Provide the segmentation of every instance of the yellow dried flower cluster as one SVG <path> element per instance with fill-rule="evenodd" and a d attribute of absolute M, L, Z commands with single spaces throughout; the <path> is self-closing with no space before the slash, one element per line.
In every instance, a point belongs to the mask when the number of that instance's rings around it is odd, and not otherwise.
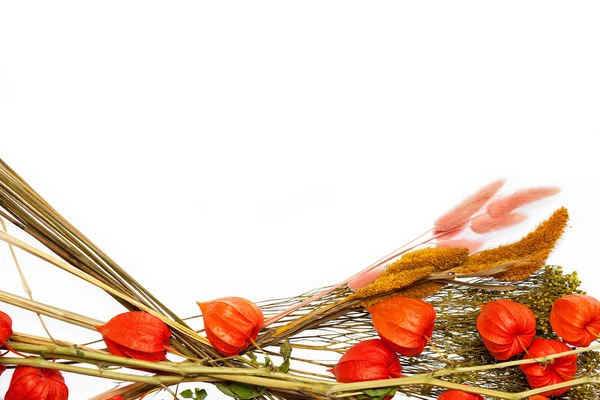
<path fill-rule="evenodd" d="M 424 248 L 406 254 L 397 261 L 389 265 L 383 275 L 393 275 L 406 270 L 424 267 L 431 267 L 435 271 L 443 271 L 460 265 L 467 261 L 468 257 L 468 250 L 463 248 Z"/>
<path fill-rule="evenodd" d="M 433 268 L 429 266 L 422 267 L 406 270 L 396 274 L 383 274 L 373 283 L 359 290 L 351 296 L 355 299 L 362 299 L 378 295 L 379 294 L 386 293 L 401 289 L 406 287 L 429 275 L 433 270 Z"/>
<path fill-rule="evenodd" d="M 523 280 L 542 267 L 566 227 L 568 219 L 568 211 L 564 207 L 555 211 L 552 216 L 518 242 L 479 252 L 469 256 L 467 249 L 445 248 L 428 248 L 414 251 L 406 254 L 401 258 L 388 266 L 385 272 L 373 283 L 357 291 L 351 298 L 356 299 L 367 299 L 358 306 L 368 307 L 388 298 L 400 296 L 424 299 L 440 291 L 446 285 L 438 282 L 417 282 L 432 272 L 451 270 L 455 273 L 471 273 L 494 267 L 501 264 L 523 260 L 537 260 L 520 262 L 495 276 L 496 279 L 510 281 Z"/>
<path fill-rule="evenodd" d="M 376 296 L 367 298 L 355 307 L 368 308 L 384 300 L 396 297 L 404 297 L 424 299 L 437 293 L 444 288 L 446 284 L 432 281 L 426 281 L 422 282 L 418 282 L 402 289 L 389 293 L 376 295 Z"/>
<path fill-rule="evenodd" d="M 537 262 L 526 262 L 517 264 L 508 270 L 497 274 L 495 278 L 508 281 L 513 281 L 525 279 L 544 265 L 547 258 L 566 227 L 569 218 L 567 209 L 563 207 L 555 211 L 549 219 L 542 223 L 533 231 L 517 242 L 487 250 L 469 256 L 466 262 L 458 268 L 454 269 L 453 272 L 460 273 L 470 273 L 490 268 L 494 266 L 513 261 L 526 260 L 541 260 Z"/>

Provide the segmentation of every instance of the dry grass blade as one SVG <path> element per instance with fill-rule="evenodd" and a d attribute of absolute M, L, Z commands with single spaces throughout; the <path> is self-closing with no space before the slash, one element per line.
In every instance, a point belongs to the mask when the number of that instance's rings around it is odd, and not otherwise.
<path fill-rule="evenodd" d="M 173 336 L 173 346 L 181 352 L 194 358 L 218 357 L 218 352 L 198 338 L 185 322 L 163 304 L 71 224 L 58 213 L 14 171 L 0 158 L 0 205 L 9 213 L 16 224 L 74 267 L 94 278 L 113 290 L 108 292 L 126 307 L 130 309 L 152 310 L 157 314 L 175 321 L 177 329 Z M 135 301 L 129 301 L 115 293 L 122 294 Z"/>
<path fill-rule="evenodd" d="M 209 344 L 207 340 L 201 337 L 194 331 L 187 326 L 183 326 L 154 310 L 96 279 L 75 268 L 63 261 L 55 258 L 1 231 L 0 232 L 0 239 L 17 247 L 72 274 L 86 281 L 127 302 L 159 318 L 164 322 L 175 330 L 188 336 L 192 339 L 201 343 Z"/>
<path fill-rule="evenodd" d="M 95 326 L 104 324 L 102 321 L 91 318 L 62 309 L 58 308 L 36 301 L 2 291 L 0 291 L 0 301 L 18 307 L 65 322 L 88 329 L 96 331 Z"/>

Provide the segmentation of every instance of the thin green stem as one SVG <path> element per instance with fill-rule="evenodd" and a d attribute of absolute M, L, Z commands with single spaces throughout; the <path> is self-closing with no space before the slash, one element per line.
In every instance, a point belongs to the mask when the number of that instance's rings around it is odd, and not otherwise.
<path fill-rule="evenodd" d="M 40 358 L 16 358 L 0 357 L 0 364 L 9 365 L 22 365 L 63 371 L 78 374 L 114 380 L 144 383 L 159 386 L 164 384 L 166 385 L 175 384 L 185 380 L 182 376 L 162 376 L 158 375 L 148 376 L 119 373 L 109 371 L 87 368 L 65 364 L 47 361 Z M 216 380 L 208 377 L 196 377 L 193 381 L 202 382 L 210 382 Z"/>

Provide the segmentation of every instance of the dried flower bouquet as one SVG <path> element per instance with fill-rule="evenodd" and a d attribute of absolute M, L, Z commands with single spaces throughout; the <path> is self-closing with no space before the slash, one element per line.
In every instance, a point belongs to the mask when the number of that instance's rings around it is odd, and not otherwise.
<path fill-rule="evenodd" d="M 204 325 L 196 327 L 171 310 L 59 214 L 13 170 L 0 159 L 0 239 L 8 244 L 17 265 L 17 250 L 31 254 L 109 293 L 125 310 L 107 322 L 80 315 L 10 293 L 0 292 L 0 301 L 37 313 L 42 324 L 47 316 L 96 332 L 101 343 L 94 346 L 69 343 L 50 336 L 43 338 L 12 330 L 12 319 L 0 312 L 0 341 L 7 351 L 0 359 L 0 368 L 15 368 L 5 399 L 68 399 L 68 381 L 62 371 L 120 381 L 124 384 L 93 399 L 137 399 L 161 390 L 171 398 L 205 399 L 207 393 L 199 388 L 179 391 L 180 383 L 204 382 L 216 385 L 226 396 L 242 399 L 390 399 L 396 393 L 420 399 L 543 399 L 550 395 L 568 399 L 592 399 L 598 395 L 598 345 L 593 344 L 600 332 L 600 302 L 580 292 L 576 274 L 564 275 L 560 267 L 544 265 L 566 226 L 569 213 L 562 207 L 518 242 L 480 251 L 485 234 L 515 225 L 527 218 L 520 208 L 559 191 L 553 187 L 527 188 L 505 196 L 497 195 L 505 182 L 501 179 L 484 187 L 436 220 L 432 229 L 340 283 L 297 296 L 255 303 L 245 298 L 226 297 L 199 304 Z M 10 235 L 4 220 L 35 238 L 55 254 L 43 252 Z"/>

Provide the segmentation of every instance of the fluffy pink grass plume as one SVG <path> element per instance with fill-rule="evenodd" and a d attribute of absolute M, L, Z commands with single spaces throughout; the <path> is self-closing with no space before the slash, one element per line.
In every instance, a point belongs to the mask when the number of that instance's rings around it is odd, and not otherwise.
<path fill-rule="evenodd" d="M 494 200 L 488 204 L 486 209 L 489 215 L 496 218 L 510 213 L 514 210 L 528 204 L 556 194 L 560 192 L 560 187 L 535 187 L 533 188 L 526 188 L 518 190 L 514 193 Z"/>
<path fill-rule="evenodd" d="M 520 213 L 509 213 L 496 218 L 493 217 L 488 214 L 484 214 L 477 217 L 471 222 L 471 230 L 476 233 L 483 234 L 498 230 L 504 229 L 520 223 L 527 219 L 527 215 Z"/>
<path fill-rule="evenodd" d="M 483 240 L 458 239 L 450 239 L 448 240 L 437 240 L 436 246 L 440 248 L 465 248 L 469 250 L 469 253 L 473 253 L 479 250 L 482 246 L 484 242 Z"/>
<path fill-rule="evenodd" d="M 374 282 L 385 270 L 387 266 L 380 266 L 364 273 L 355 278 L 348 283 L 350 289 L 355 292 L 360 289 Z"/>
<path fill-rule="evenodd" d="M 460 227 L 466 224 L 476 212 L 478 212 L 497 192 L 505 183 L 505 179 L 499 179 L 482 188 L 464 200 L 452 209 L 444 214 L 435 221 L 434 226 L 435 230 L 444 232 Z"/>

